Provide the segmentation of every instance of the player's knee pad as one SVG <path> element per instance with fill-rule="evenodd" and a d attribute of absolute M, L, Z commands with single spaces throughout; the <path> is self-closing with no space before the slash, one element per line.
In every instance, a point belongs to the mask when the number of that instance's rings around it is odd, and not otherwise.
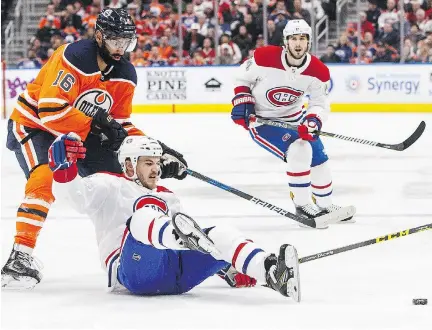
<path fill-rule="evenodd" d="M 25 190 L 25 194 L 27 198 L 40 199 L 50 204 L 54 202 L 54 197 L 52 193 L 52 188 L 53 174 L 48 165 L 44 164 L 33 169 L 28 180 L 26 184 Z"/>
<path fill-rule="evenodd" d="M 133 216 L 127 221 L 127 226 L 130 232 L 135 239 L 147 245 L 151 245 L 157 248 L 165 248 L 162 244 L 161 239 L 165 229 L 168 225 L 171 220 L 171 218 L 161 212 L 152 209 L 148 207 L 144 207 L 134 212 Z"/>
<path fill-rule="evenodd" d="M 312 148 L 309 142 L 298 139 L 291 144 L 288 149 L 286 153 L 286 161 L 289 167 L 292 171 L 303 170 L 310 167 L 312 159 Z"/>

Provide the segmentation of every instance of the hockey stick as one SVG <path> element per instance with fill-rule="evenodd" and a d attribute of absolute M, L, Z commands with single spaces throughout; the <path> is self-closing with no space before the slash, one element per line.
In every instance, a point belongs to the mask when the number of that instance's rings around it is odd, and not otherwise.
<path fill-rule="evenodd" d="M 400 143 L 396 144 L 388 144 L 352 137 L 350 137 L 338 134 L 321 131 L 318 134 L 322 136 L 337 138 L 343 140 L 363 144 L 378 147 L 384 148 L 392 150 L 401 151 L 405 150 L 417 141 L 423 133 L 425 129 L 426 125 L 424 121 L 422 121 L 413 133 L 404 141 Z M 261 124 L 288 129 L 297 130 L 297 127 L 288 123 L 276 121 L 255 117 L 255 122 Z"/>
<path fill-rule="evenodd" d="M 261 206 L 293 220 L 312 228 L 323 229 L 328 227 L 329 218 L 331 218 L 330 214 L 326 214 L 322 216 L 317 217 L 313 219 L 307 219 L 297 215 L 289 212 L 281 208 L 260 199 L 217 181 L 190 169 L 186 169 L 187 173 L 192 176 L 202 181 L 206 182 L 224 190 L 249 201 L 257 205 Z"/>
<path fill-rule="evenodd" d="M 417 227 L 378 237 L 357 243 L 349 245 L 319 253 L 299 258 L 299 263 L 304 263 L 315 260 L 330 256 L 363 247 L 383 242 L 413 234 L 427 230 L 432 230 L 432 223 L 428 224 Z"/>

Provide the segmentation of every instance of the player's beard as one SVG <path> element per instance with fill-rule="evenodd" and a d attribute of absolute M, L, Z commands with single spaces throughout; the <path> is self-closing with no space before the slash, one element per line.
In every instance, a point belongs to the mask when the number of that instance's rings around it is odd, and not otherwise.
<path fill-rule="evenodd" d="M 298 66 L 302 64 L 303 60 L 307 53 L 307 49 L 305 50 L 301 56 L 297 55 L 296 53 L 292 52 L 288 44 L 287 47 L 289 64 L 293 65 Z"/>
<path fill-rule="evenodd" d="M 109 66 L 113 66 L 117 65 L 120 61 L 115 59 L 111 56 L 116 55 L 122 56 L 119 54 L 110 54 L 110 53 L 106 46 L 105 41 L 102 41 L 102 45 L 100 48 L 98 45 L 98 48 L 99 54 L 105 63 Z"/>
<path fill-rule="evenodd" d="M 142 186 L 148 189 L 154 189 L 157 185 L 158 179 L 159 181 L 158 171 L 151 171 L 146 179 L 141 173 L 137 172 L 137 175 L 138 179 Z"/>
<path fill-rule="evenodd" d="M 296 53 L 298 52 L 292 52 L 290 47 L 288 45 L 288 50 L 291 56 L 296 60 L 301 60 L 305 55 L 307 53 L 307 49 L 305 49 L 302 54 L 303 55 L 297 55 Z"/>

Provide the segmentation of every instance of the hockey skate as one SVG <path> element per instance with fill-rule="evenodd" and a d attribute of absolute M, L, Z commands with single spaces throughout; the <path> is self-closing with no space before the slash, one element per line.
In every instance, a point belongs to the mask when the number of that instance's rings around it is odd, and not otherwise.
<path fill-rule="evenodd" d="M 264 264 L 266 271 L 266 280 L 268 287 L 269 287 L 287 297 L 291 297 L 295 302 L 300 302 L 301 298 L 300 285 L 299 270 L 298 257 L 297 252 L 294 246 L 288 244 L 284 244 L 280 248 L 279 256 L 277 258 L 273 253 L 265 259 Z"/>
<path fill-rule="evenodd" d="M 220 254 L 219 250 L 215 247 L 214 243 L 207 235 L 192 218 L 185 214 L 180 212 L 173 215 L 172 219 L 172 223 L 175 230 L 174 234 L 179 236 L 181 240 L 184 247 L 193 250 L 198 251 L 205 254 Z"/>
<path fill-rule="evenodd" d="M 320 217 L 327 218 L 328 216 L 327 215 L 328 213 L 319 209 L 316 205 L 312 204 L 308 204 L 301 206 L 299 205 L 295 205 L 295 211 L 296 215 L 300 216 L 307 219 L 314 219 Z M 310 227 L 304 224 L 300 223 L 299 222 L 299 226 L 305 228 L 310 228 Z"/>
<path fill-rule="evenodd" d="M 357 222 L 353 218 L 356 212 L 355 206 L 343 207 L 333 204 L 327 207 L 320 207 L 317 202 L 313 195 L 312 199 L 314 203 L 318 208 L 318 209 L 326 214 L 337 213 L 341 213 L 338 217 L 338 223 L 353 223 Z"/>
<path fill-rule="evenodd" d="M 324 219 L 329 224 L 333 224 L 338 223 L 342 221 L 348 220 L 348 218 L 353 217 L 356 211 L 355 206 L 341 207 L 332 204 L 333 208 L 320 208 L 316 203 L 313 197 L 313 203 L 309 203 L 304 205 L 299 205 L 295 204 L 296 215 L 303 217 L 307 219 Z M 299 225 L 300 227 L 309 228 L 309 227 L 305 225 L 300 223 Z M 290 192 L 291 199 L 294 201 L 294 195 Z"/>
<path fill-rule="evenodd" d="M 26 289 L 33 289 L 35 285 L 41 281 L 42 277 L 40 270 L 42 265 L 29 254 L 18 250 L 15 245 L 8 260 L 1 271 L 1 282 L 2 288 L 19 290 Z"/>

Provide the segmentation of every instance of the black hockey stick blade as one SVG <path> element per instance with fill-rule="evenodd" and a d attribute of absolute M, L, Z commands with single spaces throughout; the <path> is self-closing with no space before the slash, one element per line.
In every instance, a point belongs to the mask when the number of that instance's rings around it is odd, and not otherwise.
<path fill-rule="evenodd" d="M 408 148 L 418 140 L 421 136 L 425 130 L 426 124 L 423 120 L 417 128 L 406 140 L 401 143 L 394 145 L 389 145 L 389 149 L 400 151 L 406 150 Z"/>
<path fill-rule="evenodd" d="M 397 144 L 387 144 L 360 138 L 347 136 L 324 131 L 320 131 L 319 134 L 321 136 L 331 137 L 351 142 L 377 147 L 383 148 L 391 150 L 402 151 L 406 149 L 416 142 L 424 132 L 426 125 L 424 121 L 422 121 L 412 135 L 405 140 L 401 143 Z M 283 122 L 275 121 L 267 119 L 259 118 L 254 118 L 255 122 L 271 126 L 297 130 L 297 127 L 291 124 Z"/>
<path fill-rule="evenodd" d="M 381 236 L 364 241 L 329 250 L 311 255 L 299 258 L 299 263 L 304 263 L 315 260 L 320 259 L 337 254 L 375 244 L 387 241 L 406 236 L 428 230 L 432 230 L 432 223 L 417 227 L 404 230 L 394 233 Z"/>

